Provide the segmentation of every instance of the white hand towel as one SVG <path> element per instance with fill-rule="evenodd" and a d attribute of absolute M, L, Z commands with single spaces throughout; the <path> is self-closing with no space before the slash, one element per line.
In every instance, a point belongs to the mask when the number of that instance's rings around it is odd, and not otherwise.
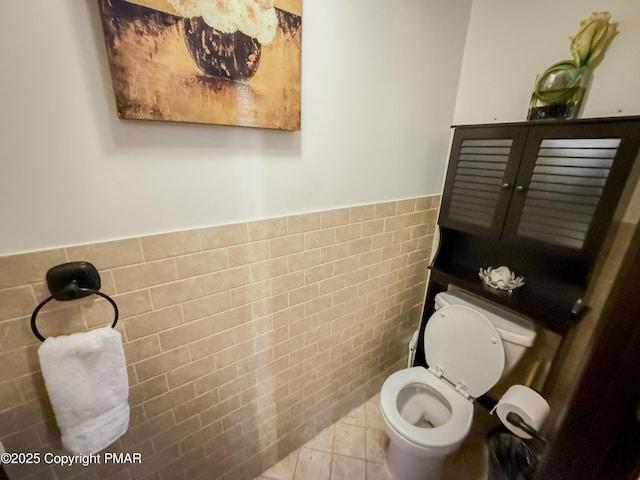
<path fill-rule="evenodd" d="M 127 373 L 121 336 L 119 332 L 109 326 L 71 335 L 47 338 L 38 349 L 40 363 L 47 390 L 61 435 L 63 446 L 74 454 L 92 454 L 100 451 L 112 443 L 127 431 L 129 422 L 129 412 L 128 397 L 129 391 Z"/>

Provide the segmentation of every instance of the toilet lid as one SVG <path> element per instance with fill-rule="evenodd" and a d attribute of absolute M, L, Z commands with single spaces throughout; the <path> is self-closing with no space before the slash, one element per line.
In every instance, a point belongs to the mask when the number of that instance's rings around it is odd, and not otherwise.
<path fill-rule="evenodd" d="M 442 307 L 431 316 L 425 327 L 424 338 L 424 347 L 426 360 L 429 367 L 440 367 L 444 372 L 442 376 L 456 386 L 460 381 L 467 385 L 465 392 L 470 396 L 476 398 L 485 393 L 496 384 L 503 372 L 505 360 L 504 348 L 499 333 L 490 321 L 482 314 L 468 307 L 457 305 Z"/>

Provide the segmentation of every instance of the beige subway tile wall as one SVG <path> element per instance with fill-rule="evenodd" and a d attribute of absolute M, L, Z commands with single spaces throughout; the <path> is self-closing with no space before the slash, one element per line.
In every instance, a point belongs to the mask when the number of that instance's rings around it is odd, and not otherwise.
<path fill-rule="evenodd" d="M 8 452 L 64 453 L 41 375 L 36 352 L 39 344 L 28 326 L 33 309 L 50 294 L 44 281 L 46 271 L 57 264 L 79 260 L 92 262 L 101 274 L 103 291 L 112 296 L 121 310 L 117 328 L 123 336 L 130 386 L 131 421 L 129 431 L 105 451 L 140 453 L 144 463 L 63 467 L 44 463 L 6 466 L 11 478 L 186 479 L 252 479 L 376 393 L 389 373 L 405 366 L 408 340 L 419 325 L 425 291 L 439 195 L 251 222 L 10 256 L 0 258 L 0 438 Z M 45 336 L 73 333 L 112 323 L 112 308 L 106 301 L 94 296 L 71 302 L 50 302 L 38 316 L 38 329 Z"/>
<path fill-rule="evenodd" d="M 548 421 L 549 425 L 556 425 L 564 409 L 564 405 L 571 395 L 581 371 L 592 336 L 600 321 L 602 312 L 623 262 L 635 231 L 638 225 L 633 223 L 614 221 L 611 226 L 604 244 L 597 259 L 585 298 L 585 303 L 591 308 L 587 313 L 573 329 L 569 331 L 557 358 L 554 362 L 553 372 L 545 389 L 547 397 L 551 406 L 551 413 Z"/>

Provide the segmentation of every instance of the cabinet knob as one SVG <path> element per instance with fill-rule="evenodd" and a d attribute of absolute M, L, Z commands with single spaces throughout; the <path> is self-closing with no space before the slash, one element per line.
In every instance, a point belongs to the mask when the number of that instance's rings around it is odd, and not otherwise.
<path fill-rule="evenodd" d="M 520 193 L 525 191 L 525 186 L 521 185 L 519 185 L 514 189 L 518 192 L 520 192 Z"/>
<path fill-rule="evenodd" d="M 511 188 L 512 185 L 510 183 L 506 183 L 506 182 L 502 184 L 502 188 L 503 190 L 507 190 Z"/>

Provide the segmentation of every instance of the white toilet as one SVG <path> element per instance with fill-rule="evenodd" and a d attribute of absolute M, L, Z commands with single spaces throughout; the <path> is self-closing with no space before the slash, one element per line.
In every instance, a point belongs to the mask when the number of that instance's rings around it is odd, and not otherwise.
<path fill-rule="evenodd" d="M 436 294 L 436 311 L 426 324 L 424 335 L 424 349 L 428 369 L 421 367 L 408 368 L 394 373 L 383 383 L 380 396 L 380 407 L 390 441 L 386 453 L 388 467 L 395 480 L 417 480 L 436 479 L 440 477 L 445 458 L 462 444 L 470 429 L 473 417 L 473 399 L 486 393 L 518 362 L 525 350 L 533 344 L 536 334 L 535 327 L 532 322 L 462 291 L 449 291 Z"/>

